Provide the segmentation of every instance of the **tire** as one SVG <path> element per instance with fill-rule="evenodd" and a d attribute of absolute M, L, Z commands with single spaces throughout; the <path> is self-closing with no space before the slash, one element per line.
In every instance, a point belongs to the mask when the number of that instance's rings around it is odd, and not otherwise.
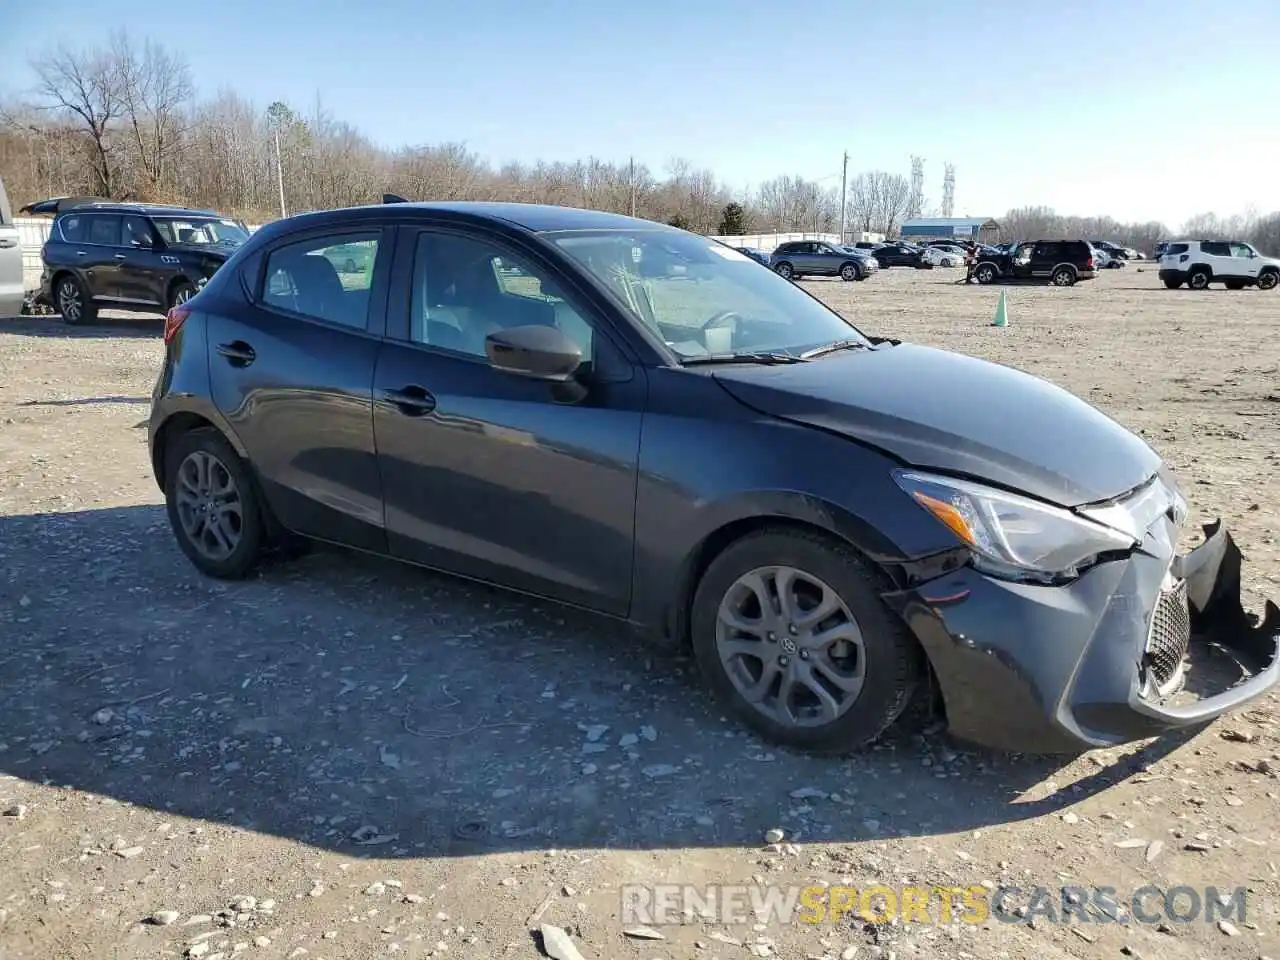
<path fill-rule="evenodd" d="M 180 280 L 174 284 L 170 292 L 168 307 L 170 309 L 185 303 L 198 293 L 196 287 L 188 281 L 184 280 Z"/>
<path fill-rule="evenodd" d="M 1257 285 L 1260 290 L 1271 290 L 1276 288 L 1280 283 L 1280 272 L 1272 270 L 1260 274 L 1257 281 Z"/>
<path fill-rule="evenodd" d="M 997 274 L 994 266 L 990 264 L 981 264 L 974 270 L 973 277 L 979 284 L 986 285 L 994 283 L 997 278 Z"/>
<path fill-rule="evenodd" d="M 705 683 L 730 710 L 771 742 L 818 754 L 835 755 L 852 752 L 878 738 L 902 713 L 924 672 L 923 653 L 905 625 L 879 599 L 887 584 L 870 563 L 849 546 L 814 532 L 769 528 L 737 540 L 711 562 L 695 591 L 690 620 L 694 656 Z M 760 611 L 759 593 L 744 586 L 742 580 L 763 569 L 761 585 L 778 569 L 796 572 L 787 593 L 797 614 L 814 609 L 798 604 L 799 591 L 832 599 L 836 606 L 821 624 L 843 617 L 851 623 L 849 638 L 832 639 L 825 647 L 804 649 L 805 628 L 802 622 L 788 632 L 779 618 L 777 632 L 767 633 L 763 617 L 757 617 L 759 640 L 744 640 L 720 618 L 722 608 Z M 819 663 L 827 665 L 821 674 L 829 703 L 826 716 L 807 714 L 820 700 L 806 683 L 819 677 L 812 667 Z M 778 698 L 788 675 L 793 679 L 784 716 Z M 743 691 L 754 684 L 762 694 L 758 708 Z M 763 656 L 748 652 L 729 653 L 735 643 L 750 651 L 758 644 Z M 749 613 L 737 611 L 739 622 L 751 623 Z M 836 687 L 833 680 L 840 677 L 847 687 Z"/>
<path fill-rule="evenodd" d="M 785 261 L 778 264 L 773 270 L 784 279 L 791 280 L 795 279 L 794 271 L 791 264 Z"/>
<path fill-rule="evenodd" d="M 1197 268 L 1192 270 L 1188 277 L 1187 283 L 1189 288 L 1193 290 L 1206 290 L 1209 286 L 1212 280 L 1210 272 L 1203 268 Z"/>
<path fill-rule="evenodd" d="M 1177 289 L 1182 286 L 1182 281 L 1174 279 L 1167 279 L 1163 281 L 1165 287 L 1171 290 Z"/>
<path fill-rule="evenodd" d="M 1062 287 L 1072 286 L 1076 281 L 1076 276 L 1075 271 L 1067 267 L 1060 267 L 1053 272 L 1050 279 L 1051 285 Z"/>
<path fill-rule="evenodd" d="M 842 280 L 846 282 L 852 282 L 860 279 L 860 272 L 857 266 L 853 264 L 846 264 L 841 267 L 839 275 Z"/>
<path fill-rule="evenodd" d="M 946 258 L 948 259 L 943 259 L 941 264 L 943 267 L 950 268 L 955 266 L 955 261 L 952 259 Z"/>
<path fill-rule="evenodd" d="M 234 580 L 246 577 L 254 568 L 263 554 L 267 541 L 267 532 L 257 486 L 247 467 L 217 429 L 205 427 L 183 433 L 169 444 L 165 467 L 165 500 L 170 524 L 181 549 L 201 573 L 220 579 Z M 218 526 L 221 538 L 208 521 L 209 505 L 223 505 Z M 238 510 L 226 509 L 234 497 Z"/>
<path fill-rule="evenodd" d="M 1224 280 L 1224 286 L 1229 290 L 1234 290 L 1236 291 L 1245 289 L 1246 284 L 1244 281 L 1231 279 L 1232 280 Z"/>
<path fill-rule="evenodd" d="M 72 274 L 67 273 L 60 277 L 55 285 L 54 294 L 55 304 L 65 324 L 72 326 L 93 324 L 97 320 L 98 308 L 91 299 L 83 283 Z"/>

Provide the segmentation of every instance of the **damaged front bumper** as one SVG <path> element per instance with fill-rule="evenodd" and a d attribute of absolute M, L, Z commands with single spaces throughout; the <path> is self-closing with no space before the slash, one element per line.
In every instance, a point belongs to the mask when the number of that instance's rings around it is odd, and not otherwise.
<path fill-rule="evenodd" d="M 907 621 L 927 652 L 944 699 L 950 730 L 959 738 L 998 749 L 1032 753 L 1069 753 L 1157 736 L 1174 729 L 1202 725 L 1265 694 L 1280 682 L 1280 608 L 1268 601 L 1262 622 L 1255 623 L 1241 605 L 1241 553 L 1225 530 L 1217 523 L 1205 527 L 1205 541 L 1186 555 L 1170 558 L 1137 551 L 1127 559 L 1097 565 L 1071 584 L 1051 586 L 1000 581 L 965 567 L 915 588 L 884 597 Z M 1199 666 L 1213 659 L 1229 661 L 1236 676 L 1212 689 L 1202 687 Z"/>

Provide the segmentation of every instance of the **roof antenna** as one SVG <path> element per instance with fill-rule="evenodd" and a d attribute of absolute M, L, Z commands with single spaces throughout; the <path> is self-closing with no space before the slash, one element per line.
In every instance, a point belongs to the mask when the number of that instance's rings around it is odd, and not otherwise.
<path fill-rule="evenodd" d="M 397 195 L 388 193 L 384 193 L 382 199 L 382 204 L 406 203 L 410 202 L 407 199 Z"/>

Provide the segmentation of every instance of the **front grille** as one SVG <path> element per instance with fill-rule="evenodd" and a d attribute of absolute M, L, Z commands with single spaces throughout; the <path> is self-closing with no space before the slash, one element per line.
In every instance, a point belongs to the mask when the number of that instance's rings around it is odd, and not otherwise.
<path fill-rule="evenodd" d="M 1191 626 L 1185 581 L 1180 581 L 1175 587 L 1161 593 L 1152 617 L 1146 650 L 1145 663 L 1159 695 L 1166 695 L 1180 681 L 1191 635 Z"/>

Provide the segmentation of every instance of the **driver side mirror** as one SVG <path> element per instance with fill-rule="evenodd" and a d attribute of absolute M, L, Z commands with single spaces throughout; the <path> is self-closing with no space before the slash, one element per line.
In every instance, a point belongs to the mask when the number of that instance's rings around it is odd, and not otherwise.
<path fill-rule="evenodd" d="M 544 325 L 528 325 L 497 330 L 487 335 L 485 341 L 486 354 L 491 365 L 497 369 L 510 374 L 548 381 L 563 382 L 570 380 L 582 364 L 581 348 L 558 328 Z"/>
<path fill-rule="evenodd" d="M 152 237 L 146 235 L 142 235 L 132 240 L 131 244 L 134 248 L 145 249 L 150 249 L 154 247 L 154 241 Z"/>

